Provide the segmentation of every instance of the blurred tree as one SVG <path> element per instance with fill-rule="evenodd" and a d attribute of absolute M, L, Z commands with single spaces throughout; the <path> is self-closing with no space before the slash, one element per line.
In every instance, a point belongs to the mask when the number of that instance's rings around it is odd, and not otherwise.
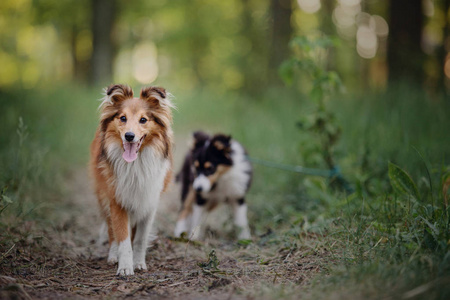
<path fill-rule="evenodd" d="M 269 79 L 274 83 L 281 83 L 277 71 L 283 61 L 289 57 L 289 41 L 291 40 L 293 31 L 291 26 L 292 4 L 290 0 L 271 0 L 270 10 L 271 22 L 271 33 L 269 41 L 270 52 L 269 63 Z"/>
<path fill-rule="evenodd" d="M 186 17 L 186 22 L 189 33 L 187 41 L 188 45 L 188 51 L 190 55 L 190 61 L 191 67 L 197 79 L 198 84 L 202 87 L 207 79 L 205 75 L 207 75 L 205 71 L 202 73 L 201 69 L 202 65 L 202 61 L 206 54 L 209 49 L 210 38 L 209 34 L 211 29 L 206 27 L 204 22 L 199 22 L 199 20 L 203 19 L 207 16 L 202 16 L 202 11 L 199 11 L 198 6 L 200 6 L 202 1 L 194 1 L 193 5 L 188 5 L 185 7 Z"/>
<path fill-rule="evenodd" d="M 389 9 L 390 31 L 388 45 L 389 84 L 402 80 L 407 80 L 419 83 L 423 83 L 423 72 L 424 54 L 421 48 L 422 34 L 422 30 L 424 22 L 424 16 L 421 0 L 391 0 Z"/>
<path fill-rule="evenodd" d="M 242 22 L 242 28 L 240 33 L 243 35 L 242 42 L 248 44 L 248 52 L 238 57 L 238 66 L 244 75 L 243 90 L 252 94 L 257 94 L 261 92 L 261 86 L 265 85 L 267 81 L 267 70 L 268 66 L 267 59 L 268 55 L 267 46 L 267 39 L 265 30 L 268 27 L 264 24 L 260 24 L 258 19 L 255 16 L 255 2 L 258 8 L 261 6 L 259 2 L 248 0 L 241 0 L 243 8 L 241 16 Z"/>
<path fill-rule="evenodd" d="M 332 0 L 323 0 L 322 2 L 323 8 L 321 18 L 321 31 L 327 36 L 332 36 L 336 35 L 336 28 L 333 22 L 332 15 L 336 5 L 336 1 Z M 335 52 L 334 54 L 335 48 L 331 47 L 327 49 L 328 53 L 327 66 L 326 65 L 327 70 L 332 70 L 336 68 L 335 63 Z"/>
<path fill-rule="evenodd" d="M 325 35 L 330 36 L 332 36 L 336 34 L 335 25 L 334 25 L 332 16 L 334 8 L 335 8 L 336 4 L 334 0 L 322 0 L 322 6 L 323 8 L 321 16 L 321 29 Z"/>
<path fill-rule="evenodd" d="M 113 69 L 112 67 L 114 55 L 114 44 L 112 38 L 112 33 L 116 15 L 116 0 L 92 0 L 91 4 L 92 6 L 92 25 L 93 45 L 91 61 L 91 83 L 95 85 L 100 84 L 108 84 L 111 82 Z"/>
<path fill-rule="evenodd" d="M 59 16 L 62 22 L 65 22 L 61 29 L 70 40 L 64 42 L 70 42 L 70 51 L 72 59 L 73 71 L 72 78 L 79 82 L 87 82 L 90 68 L 89 60 L 92 54 L 92 43 L 91 39 L 92 37 L 89 26 L 90 8 L 88 4 L 88 0 L 71 0 L 69 1 L 59 1 L 60 5 L 65 5 L 58 11 L 68 11 L 77 12 L 72 14 L 70 18 L 67 18 L 64 14 Z"/>

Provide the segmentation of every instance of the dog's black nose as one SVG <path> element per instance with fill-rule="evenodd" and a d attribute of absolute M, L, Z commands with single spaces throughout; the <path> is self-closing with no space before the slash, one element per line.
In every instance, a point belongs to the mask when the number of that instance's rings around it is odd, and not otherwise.
<path fill-rule="evenodd" d="M 129 142 L 133 141 L 135 137 L 135 134 L 131 132 L 127 132 L 126 134 L 125 132 L 125 139 Z"/>
<path fill-rule="evenodd" d="M 195 190 L 197 191 L 195 192 L 200 192 L 204 189 L 200 186 L 199 186 L 198 187 L 197 186 Z"/>

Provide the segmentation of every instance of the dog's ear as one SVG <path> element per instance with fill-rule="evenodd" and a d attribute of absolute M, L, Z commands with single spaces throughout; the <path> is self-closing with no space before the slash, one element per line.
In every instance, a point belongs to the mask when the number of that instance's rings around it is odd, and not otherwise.
<path fill-rule="evenodd" d="M 141 89 L 140 98 L 144 100 L 149 101 L 152 106 L 157 107 L 173 107 L 173 106 L 169 98 L 170 98 L 170 94 L 168 94 L 164 88 L 160 87 L 155 87 L 151 86 L 149 87 L 145 87 Z"/>
<path fill-rule="evenodd" d="M 209 141 L 210 137 L 208 134 L 202 131 L 197 131 L 192 134 L 192 136 L 191 149 L 194 150 L 198 149 L 202 147 L 206 144 L 207 141 Z"/>
<path fill-rule="evenodd" d="M 214 136 L 211 141 L 211 146 L 215 148 L 217 150 L 226 153 L 230 153 L 231 151 L 231 146 L 230 139 L 231 141 L 231 136 L 228 135 L 218 134 Z"/>
<path fill-rule="evenodd" d="M 232 165 L 231 150 L 231 136 L 222 134 L 215 134 L 212 139 L 209 146 L 211 150 L 216 152 L 217 153 L 222 157 L 221 162 L 223 164 L 228 165 Z"/>
<path fill-rule="evenodd" d="M 104 102 L 107 102 L 111 104 L 115 104 L 126 99 L 134 97 L 133 96 L 133 92 L 131 88 L 127 85 L 117 84 L 113 85 L 111 85 L 107 88 L 105 88 L 105 95 Z"/>

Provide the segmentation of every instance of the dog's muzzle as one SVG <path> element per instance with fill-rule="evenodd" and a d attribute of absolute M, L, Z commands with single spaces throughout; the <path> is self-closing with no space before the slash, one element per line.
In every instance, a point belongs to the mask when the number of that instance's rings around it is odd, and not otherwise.
<path fill-rule="evenodd" d="M 193 187 L 196 192 L 209 192 L 211 188 L 211 183 L 209 179 L 203 174 L 201 174 L 197 177 L 196 177 L 193 183 Z"/>

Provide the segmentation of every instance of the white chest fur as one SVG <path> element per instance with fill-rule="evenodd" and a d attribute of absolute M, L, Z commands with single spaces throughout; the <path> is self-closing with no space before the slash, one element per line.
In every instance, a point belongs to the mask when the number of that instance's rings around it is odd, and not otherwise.
<path fill-rule="evenodd" d="M 165 177 L 170 165 L 168 159 L 163 158 L 163 156 L 150 147 L 146 147 L 141 150 L 136 160 L 128 164 L 122 157 L 123 149 L 118 145 L 112 145 L 107 150 L 107 155 L 113 165 L 115 177 L 116 195 L 117 202 L 127 210 L 130 216 L 130 222 L 132 225 L 150 215 L 151 212 L 157 209 L 164 182 Z"/>

